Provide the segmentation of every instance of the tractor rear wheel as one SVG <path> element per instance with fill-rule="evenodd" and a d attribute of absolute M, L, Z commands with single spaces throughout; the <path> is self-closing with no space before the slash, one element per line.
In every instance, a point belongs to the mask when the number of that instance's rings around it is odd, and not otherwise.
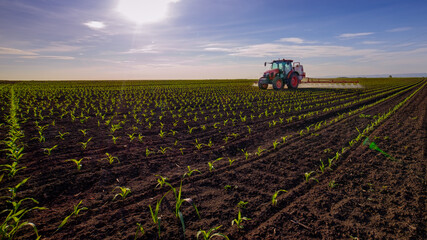
<path fill-rule="evenodd" d="M 287 84 L 289 89 L 297 89 L 298 87 L 299 82 L 298 75 L 295 73 L 293 73 L 288 81 L 288 83 Z"/>
<path fill-rule="evenodd" d="M 273 88 L 275 90 L 282 90 L 284 86 L 284 82 L 282 78 L 278 77 L 274 78 L 272 82 Z"/>
<path fill-rule="evenodd" d="M 266 90 L 268 88 L 268 84 L 267 83 L 263 83 L 259 81 L 258 83 L 259 89 L 264 90 Z"/>

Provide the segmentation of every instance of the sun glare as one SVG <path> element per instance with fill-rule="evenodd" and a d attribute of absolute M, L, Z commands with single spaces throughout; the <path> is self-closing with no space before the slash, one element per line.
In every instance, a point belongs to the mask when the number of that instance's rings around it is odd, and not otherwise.
<path fill-rule="evenodd" d="M 138 24 L 158 22 L 166 18 L 168 14 L 169 3 L 180 1 L 178 0 L 119 0 L 117 7 L 117 11 L 122 14 L 125 18 Z"/>

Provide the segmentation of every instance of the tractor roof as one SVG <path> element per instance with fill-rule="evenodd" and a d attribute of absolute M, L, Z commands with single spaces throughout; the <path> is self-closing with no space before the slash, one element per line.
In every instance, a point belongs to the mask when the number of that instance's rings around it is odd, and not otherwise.
<path fill-rule="evenodd" d="M 272 63 L 277 62 L 293 62 L 293 60 L 287 59 L 280 59 L 278 60 L 273 60 Z"/>

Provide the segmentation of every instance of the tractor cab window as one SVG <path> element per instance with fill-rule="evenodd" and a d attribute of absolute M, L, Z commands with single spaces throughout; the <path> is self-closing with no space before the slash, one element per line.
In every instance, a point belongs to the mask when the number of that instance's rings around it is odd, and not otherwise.
<path fill-rule="evenodd" d="M 291 71 L 292 67 L 291 62 L 284 62 L 283 64 L 283 68 L 286 74 L 287 74 Z"/>
<path fill-rule="evenodd" d="M 275 62 L 273 62 L 271 66 L 272 71 L 274 69 L 279 69 L 279 64 Z"/>

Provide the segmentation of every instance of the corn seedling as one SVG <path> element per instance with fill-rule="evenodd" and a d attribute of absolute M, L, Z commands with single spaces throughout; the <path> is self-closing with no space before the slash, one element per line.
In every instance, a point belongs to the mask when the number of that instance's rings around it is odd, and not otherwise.
<path fill-rule="evenodd" d="M 320 158 L 320 162 L 321 164 L 319 168 L 322 174 L 323 172 L 324 174 L 325 166 L 322 160 Z"/>
<path fill-rule="evenodd" d="M 146 148 L 146 157 L 149 157 L 150 154 L 155 153 L 153 152 L 148 148 Z"/>
<path fill-rule="evenodd" d="M 78 130 L 84 135 L 82 136 L 86 136 L 87 133 L 87 129 L 82 129 Z"/>
<path fill-rule="evenodd" d="M 192 204 L 199 219 L 201 219 L 199 212 L 195 204 L 191 198 L 187 198 L 183 199 L 182 196 L 181 192 L 182 188 L 182 180 L 178 191 L 178 193 L 175 188 L 172 188 L 173 191 L 175 195 L 176 201 L 175 210 L 175 214 L 177 218 L 179 218 L 180 221 L 182 226 L 183 231 L 185 234 L 185 225 L 183 215 L 180 209 L 181 205 L 185 202 Z"/>
<path fill-rule="evenodd" d="M 17 238 L 17 233 L 23 228 L 27 226 L 32 227 L 34 232 L 37 236 L 37 240 L 41 238 L 36 227 L 34 223 L 28 222 L 26 221 L 22 222 L 21 219 L 29 212 L 35 210 L 44 210 L 47 208 L 41 207 L 33 207 L 28 209 L 26 208 L 20 209 L 22 202 L 29 200 L 37 204 L 39 203 L 35 199 L 31 198 L 25 198 L 17 202 L 13 201 L 5 201 L 8 203 L 12 204 L 12 209 L 6 209 L 1 212 L 4 213 L 8 213 L 6 217 L 0 226 L 0 235 L 1 239 L 10 240 Z"/>
<path fill-rule="evenodd" d="M 133 134 L 127 134 L 130 140 L 131 143 L 135 138 L 136 138 L 135 133 L 131 133 Z"/>
<path fill-rule="evenodd" d="M 47 154 L 49 157 L 51 155 L 51 151 L 55 149 L 56 147 L 57 149 L 57 145 L 54 146 L 50 148 L 42 148 L 45 154 Z"/>
<path fill-rule="evenodd" d="M 78 142 L 82 145 L 82 149 L 85 150 L 86 149 L 89 142 L 91 141 L 92 137 L 90 138 L 85 142 Z"/>
<path fill-rule="evenodd" d="M 246 217 L 242 217 L 241 215 L 241 212 L 239 208 L 238 216 L 237 219 L 232 220 L 231 224 L 233 225 L 236 224 L 236 225 L 239 229 L 243 229 L 245 227 L 242 225 L 243 221 L 248 221 L 252 219 Z"/>
<path fill-rule="evenodd" d="M 65 133 L 58 132 L 58 136 L 55 137 L 58 137 L 62 140 L 64 140 L 64 136 L 67 135 L 69 135 L 69 132 L 65 132 Z"/>
<path fill-rule="evenodd" d="M 214 228 L 212 228 L 206 232 L 207 231 L 201 230 L 199 230 L 196 235 L 197 240 L 198 240 L 201 235 L 203 238 L 203 240 L 209 240 L 215 237 L 221 237 L 225 239 L 229 240 L 228 236 L 222 233 L 214 233 L 214 231 L 217 231 L 222 225 L 219 226 Z"/>
<path fill-rule="evenodd" d="M 105 159 L 110 163 L 108 164 L 112 164 L 116 159 L 120 164 L 119 158 L 118 160 L 118 157 L 115 157 L 108 153 L 106 153 L 107 157 Z"/>
<path fill-rule="evenodd" d="M 239 201 L 239 203 L 237 205 L 238 208 L 242 209 L 246 208 L 246 206 L 248 203 L 249 202 Z"/>
<path fill-rule="evenodd" d="M 64 219 L 58 227 L 56 231 L 60 230 L 68 221 L 72 216 L 73 216 L 77 217 L 80 212 L 81 211 L 89 209 L 87 207 L 83 207 L 79 208 L 82 203 L 83 200 L 81 200 L 77 205 L 73 206 L 74 211 L 71 214 L 64 218 Z"/>
<path fill-rule="evenodd" d="M 256 153 L 259 157 L 261 153 L 267 149 L 262 149 L 261 146 L 259 146 Z"/>
<path fill-rule="evenodd" d="M 238 159 L 233 160 L 230 158 L 228 158 L 230 166 L 234 163 L 232 162 L 234 162 Z"/>
<path fill-rule="evenodd" d="M 246 161 L 248 159 L 249 155 L 249 154 L 246 150 L 242 149 L 241 150 L 244 154 Z"/>
<path fill-rule="evenodd" d="M 160 147 L 160 150 L 158 152 L 162 153 L 164 155 L 166 153 L 167 149 L 172 149 L 169 147 Z"/>
<path fill-rule="evenodd" d="M 116 137 L 112 135 L 111 136 L 114 144 L 116 144 L 116 141 L 121 137 Z"/>
<path fill-rule="evenodd" d="M 135 236 L 134 240 L 135 240 L 138 238 L 138 234 L 139 232 L 141 236 L 145 235 L 145 231 L 141 223 L 136 223 L 137 227 L 136 228 Z"/>
<path fill-rule="evenodd" d="M 113 202 L 118 196 L 121 196 L 123 200 L 124 199 L 131 193 L 131 192 L 130 188 L 118 186 L 117 186 L 113 189 L 112 193 L 113 192 L 117 189 L 120 189 L 120 192 L 116 194 L 113 198 Z"/>
<path fill-rule="evenodd" d="M 152 219 L 155 225 L 156 223 L 158 230 L 158 235 L 160 239 L 161 232 L 160 217 L 158 215 L 160 208 L 161 203 L 163 199 L 169 192 L 169 191 L 159 200 L 157 200 L 155 210 L 152 209 L 151 205 L 149 205 L 149 208 Z"/>
<path fill-rule="evenodd" d="M 211 172 L 214 168 L 213 163 L 214 163 L 224 158 L 221 158 L 223 157 L 219 158 L 211 162 L 208 162 L 209 171 Z"/>
<path fill-rule="evenodd" d="M 200 143 L 199 144 L 198 139 L 196 139 L 194 144 L 197 149 L 200 150 L 203 146 L 204 145 Z"/>
<path fill-rule="evenodd" d="M 79 159 L 81 160 L 73 159 L 69 159 L 64 161 L 67 162 L 74 162 L 76 165 L 78 171 L 80 171 L 82 166 L 82 165 L 81 163 L 84 158 Z"/>
<path fill-rule="evenodd" d="M 23 167 L 19 168 L 17 167 L 18 163 L 17 161 L 14 161 L 11 165 L 9 164 L 0 165 L 2 168 L 0 171 L 5 172 L 9 178 L 13 178 L 16 174 L 19 171 L 26 168 L 27 167 Z"/>
<path fill-rule="evenodd" d="M 160 175 L 155 175 L 158 176 L 157 182 L 159 183 L 155 186 L 156 189 L 159 185 L 161 189 L 165 183 L 166 184 L 167 184 L 166 179 L 167 181 L 167 177 L 163 177 Z"/>
<path fill-rule="evenodd" d="M 339 184 L 336 184 L 335 180 L 331 180 L 328 184 L 329 188 L 333 188 L 337 186 Z"/>
<path fill-rule="evenodd" d="M 195 172 L 197 172 L 201 174 L 201 172 L 200 171 L 196 169 L 192 170 L 189 165 L 188 167 L 187 165 L 188 171 L 189 172 L 187 172 L 183 175 L 183 179 L 185 176 L 191 177 L 191 175 Z"/>
<path fill-rule="evenodd" d="M 272 199 L 272 205 L 275 206 L 277 205 L 277 200 L 278 194 L 281 192 L 285 192 L 286 194 L 287 190 L 281 189 L 277 191 L 273 194 Z"/>
<path fill-rule="evenodd" d="M 308 172 L 304 173 L 306 183 L 307 182 L 310 180 L 314 180 L 318 182 L 320 182 L 315 178 L 310 176 L 314 173 L 316 172 L 314 171 L 310 171 L 312 172 Z"/>
<path fill-rule="evenodd" d="M 273 148 L 276 149 L 279 144 L 279 143 L 276 139 L 273 143 Z"/>

